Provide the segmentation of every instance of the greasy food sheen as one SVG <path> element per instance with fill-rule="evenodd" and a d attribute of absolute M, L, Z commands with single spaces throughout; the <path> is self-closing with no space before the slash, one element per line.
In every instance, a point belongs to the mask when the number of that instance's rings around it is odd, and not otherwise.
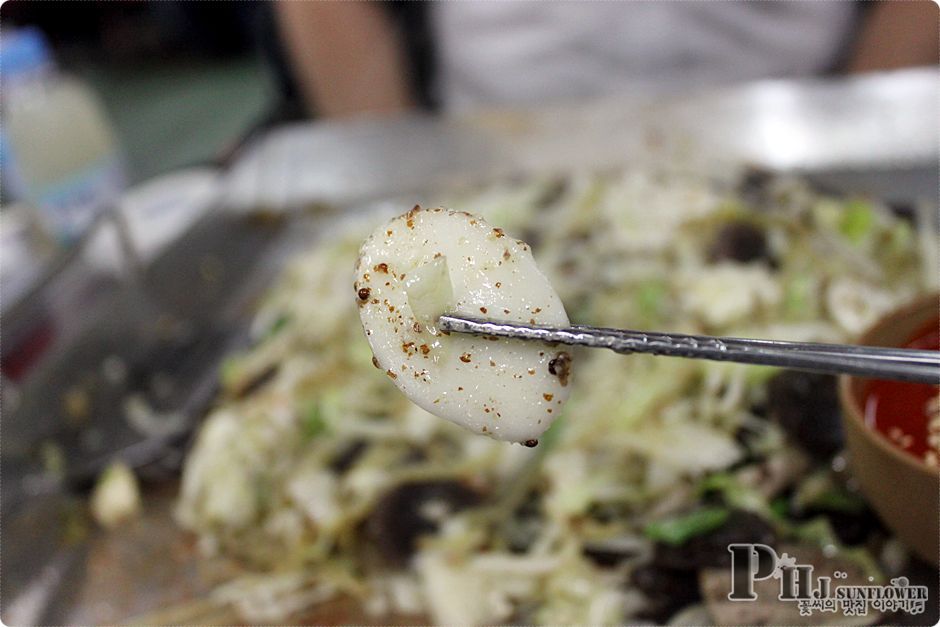
<path fill-rule="evenodd" d="M 552 424 L 569 394 L 570 355 L 561 348 L 521 341 L 453 334 L 436 330 L 437 318 L 445 312 L 503 321 L 564 326 L 570 323 L 558 295 L 536 265 L 528 245 L 509 236 L 469 213 L 416 207 L 377 229 L 362 245 L 356 268 L 355 292 L 362 324 L 374 355 L 373 361 L 411 401 L 432 413 L 475 432 L 503 440 L 535 445 L 540 435 Z"/>

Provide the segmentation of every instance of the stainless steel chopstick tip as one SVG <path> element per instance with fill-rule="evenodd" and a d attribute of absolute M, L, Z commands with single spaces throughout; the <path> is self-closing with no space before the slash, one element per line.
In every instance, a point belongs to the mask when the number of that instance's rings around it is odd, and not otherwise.
<path fill-rule="evenodd" d="M 691 335 L 579 326 L 561 328 L 505 322 L 449 314 L 439 317 L 439 328 L 445 331 L 609 349 L 624 354 L 638 353 L 759 365 L 766 365 L 792 369 L 933 384 L 940 384 L 940 351 L 933 351 L 878 347 Z"/>

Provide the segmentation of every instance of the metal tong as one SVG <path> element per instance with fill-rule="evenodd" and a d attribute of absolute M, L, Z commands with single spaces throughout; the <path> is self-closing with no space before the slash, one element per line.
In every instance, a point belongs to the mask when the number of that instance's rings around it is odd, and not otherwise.
<path fill-rule="evenodd" d="M 644 353 L 656 355 L 773 366 L 799 370 L 940 385 L 940 351 L 850 345 L 704 336 L 579 326 L 560 328 L 503 322 L 452 315 L 444 315 L 439 318 L 438 328 L 444 331 L 610 349 L 621 354 Z"/>

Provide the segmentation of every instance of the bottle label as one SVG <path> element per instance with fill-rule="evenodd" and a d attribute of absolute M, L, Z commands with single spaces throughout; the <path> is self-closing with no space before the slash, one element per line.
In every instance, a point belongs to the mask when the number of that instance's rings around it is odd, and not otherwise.
<path fill-rule="evenodd" d="M 101 158 L 66 177 L 31 191 L 32 200 L 39 209 L 44 222 L 54 236 L 64 243 L 69 243 L 78 239 L 87 229 L 99 213 L 115 206 L 125 185 L 125 174 L 120 160 L 115 154 Z"/>

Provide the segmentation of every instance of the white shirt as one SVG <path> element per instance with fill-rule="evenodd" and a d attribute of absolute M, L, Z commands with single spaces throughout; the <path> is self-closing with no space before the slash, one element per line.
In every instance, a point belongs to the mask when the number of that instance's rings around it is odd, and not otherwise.
<path fill-rule="evenodd" d="M 848 1 L 722 1 L 680 2 L 664 0 L 649 2 L 489 1 L 481 0 L 432 3 L 432 22 L 438 47 L 439 94 L 446 109 L 462 110 L 483 106 L 523 105 L 596 98 L 633 90 L 658 91 L 728 83 L 766 77 L 794 76 L 818 73 L 831 67 L 843 49 L 854 24 L 855 7 Z"/>

